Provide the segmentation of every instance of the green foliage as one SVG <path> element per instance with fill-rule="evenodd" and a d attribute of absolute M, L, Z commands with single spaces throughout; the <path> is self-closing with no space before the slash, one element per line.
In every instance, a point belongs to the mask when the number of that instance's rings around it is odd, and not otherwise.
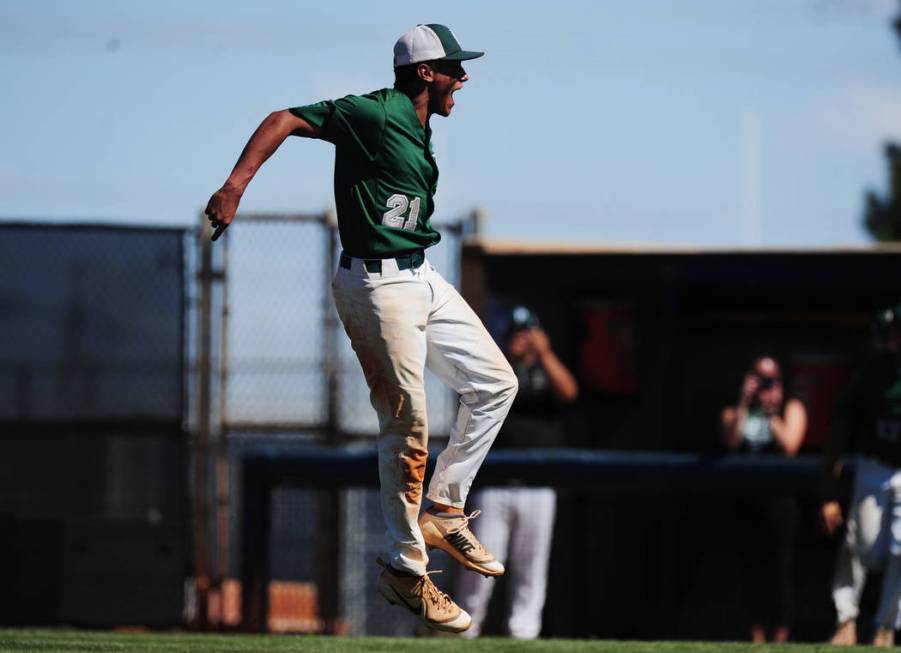
<path fill-rule="evenodd" d="M 539 640 L 527 642 L 490 638 L 471 640 L 447 637 L 425 638 L 359 638 L 308 636 L 162 633 L 134 633 L 103 631 L 85 631 L 65 629 L 0 629 L 0 653 L 49 652 L 210 653 L 273 653 L 281 651 L 296 653 L 408 653 L 427 651 L 431 653 L 452 653 L 458 651 L 469 653 L 764 653 L 780 651 L 791 653 L 811 653 L 869 651 L 871 647 L 835 647 L 819 644 L 757 645 L 747 643 L 703 642 L 641 642 L 574 640 Z"/>
<path fill-rule="evenodd" d="M 898 34 L 900 39 L 901 37 L 901 15 L 899 15 L 895 20 L 893 23 L 893 26 L 895 30 Z"/>
<path fill-rule="evenodd" d="M 866 209 L 864 219 L 864 224 L 867 230 L 874 239 L 881 242 L 894 241 L 901 241 L 901 147 L 894 144 L 889 144 L 884 148 L 890 171 L 890 185 L 887 197 L 883 199 L 871 191 L 866 194 Z"/>
<path fill-rule="evenodd" d="M 869 234 L 876 240 L 880 242 L 901 241 L 901 149 L 897 144 L 886 144 L 885 153 L 888 160 L 890 175 L 890 187 L 888 197 L 883 200 L 875 193 L 869 190 L 866 195 L 866 205 L 864 219 L 864 225 Z M 901 38 L 901 14 L 891 23 L 900 40 Z"/>

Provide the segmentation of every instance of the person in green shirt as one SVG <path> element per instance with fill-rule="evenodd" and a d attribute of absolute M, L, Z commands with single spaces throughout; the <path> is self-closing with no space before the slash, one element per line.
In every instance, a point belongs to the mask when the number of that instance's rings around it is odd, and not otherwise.
<path fill-rule="evenodd" d="M 426 250 L 441 239 L 431 222 L 439 172 L 431 146 L 430 116 L 449 116 L 455 104 L 454 95 L 470 80 L 461 62 L 479 57 L 484 53 L 463 50 L 452 32 L 441 24 L 416 25 L 399 38 L 394 48 L 395 87 L 274 112 L 265 119 L 251 137 L 224 185 L 210 199 L 206 209 L 215 241 L 233 221 L 243 192 L 261 166 L 290 135 L 326 140 L 336 146 L 334 189 L 342 251 L 332 286 L 337 311 L 361 365 L 379 421 L 378 453 L 381 502 L 391 548 L 379 580 L 379 591 L 390 602 L 407 608 L 431 628 L 454 632 L 468 629 L 471 617 L 432 584 L 427 571 L 427 548 L 442 548 L 469 569 L 490 577 L 504 574 L 504 567 L 470 531 L 464 505 L 474 478 L 502 424 L 517 392 L 517 377 L 475 313 L 426 258 Z M 426 496 L 433 504 L 420 515 L 428 438 L 424 376 L 426 366 L 459 394 L 459 409 L 445 450 L 440 454 Z"/>

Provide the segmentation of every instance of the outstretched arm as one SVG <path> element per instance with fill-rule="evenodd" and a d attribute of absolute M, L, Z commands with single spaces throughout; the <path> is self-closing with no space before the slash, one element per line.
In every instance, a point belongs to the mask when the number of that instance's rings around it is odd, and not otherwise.
<path fill-rule="evenodd" d="M 312 138 L 319 137 L 320 130 L 306 121 L 294 115 L 289 110 L 280 110 L 272 113 L 264 119 L 248 141 L 230 175 L 222 187 L 213 194 L 208 203 L 205 212 L 214 230 L 212 240 L 216 241 L 233 220 L 241 198 L 246 188 L 263 163 L 275 152 L 288 136 L 293 135 Z"/>

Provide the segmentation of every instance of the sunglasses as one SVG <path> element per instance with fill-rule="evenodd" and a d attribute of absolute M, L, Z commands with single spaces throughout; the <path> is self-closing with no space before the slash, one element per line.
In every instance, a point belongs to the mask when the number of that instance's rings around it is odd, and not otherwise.
<path fill-rule="evenodd" d="M 432 68 L 440 73 L 456 79 L 462 78 L 466 73 L 462 65 L 459 61 L 445 60 L 437 60 L 430 63 Z"/>

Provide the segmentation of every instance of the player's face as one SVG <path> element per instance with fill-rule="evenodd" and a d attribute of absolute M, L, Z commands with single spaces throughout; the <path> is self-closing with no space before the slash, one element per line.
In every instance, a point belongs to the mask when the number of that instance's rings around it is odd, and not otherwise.
<path fill-rule="evenodd" d="M 446 117 L 450 115 L 454 104 L 453 94 L 462 88 L 464 83 L 470 79 L 459 61 L 438 60 L 431 64 L 434 76 L 430 94 L 430 111 Z"/>

